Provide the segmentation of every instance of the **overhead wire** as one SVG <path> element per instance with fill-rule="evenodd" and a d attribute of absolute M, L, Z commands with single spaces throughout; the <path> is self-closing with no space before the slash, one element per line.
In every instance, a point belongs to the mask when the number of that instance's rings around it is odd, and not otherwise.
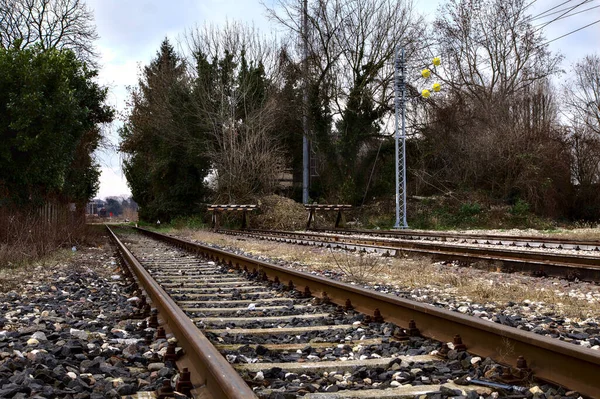
<path fill-rule="evenodd" d="M 533 33 L 534 33 L 540 30 L 554 22 L 555 22 L 576 8 L 577 8 L 582 5 L 588 3 L 593 0 L 585 0 L 580 3 L 570 8 L 562 14 L 550 21 L 544 24 L 533 31 Z"/>
<path fill-rule="evenodd" d="M 535 15 L 530 18 L 532 19 L 536 19 L 549 12 L 557 8 L 574 0 L 567 0 L 562 3 L 547 10 Z"/>
<path fill-rule="evenodd" d="M 564 11 L 568 9 L 570 7 L 567 7 L 553 12 L 546 15 L 541 16 L 537 17 L 532 17 L 528 20 L 531 21 L 533 21 L 538 20 L 549 17 L 549 16 L 557 14 Z M 597 1 L 595 0 L 590 0 L 593 1 Z"/>
<path fill-rule="evenodd" d="M 596 8 L 600 8 L 600 5 L 596 5 L 598 6 L 591 7 L 584 10 L 578 11 L 578 12 L 567 15 L 560 18 L 557 20 L 561 20 L 575 15 L 580 14 L 585 12 Z M 540 25 L 536 25 L 536 27 L 541 25 L 543 24 L 538 24 Z"/>
<path fill-rule="evenodd" d="M 600 22 L 600 19 L 593 22 L 582 27 L 562 35 L 558 37 L 551 40 L 545 42 L 538 46 L 538 48 L 558 40 L 565 37 L 582 30 L 588 27 L 596 24 Z"/>

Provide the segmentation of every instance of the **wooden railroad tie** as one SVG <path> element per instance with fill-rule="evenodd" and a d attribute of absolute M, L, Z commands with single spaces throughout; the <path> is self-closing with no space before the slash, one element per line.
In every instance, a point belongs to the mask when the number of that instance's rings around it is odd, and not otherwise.
<path fill-rule="evenodd" d="M 309 211 L 308 220 L 307 219 L 306 230 L 310 229 L 312 223 L 314 223 L 315 213 L 317 210 L 322 211 L 338 211 L 335 224 L 335 228 L 338 228 L 343 219 L 342 211 L 351 209 L 353 205 L 337 204 L 339 205 L 316 204 L 309 204 L 305 205 L 305 209 Z"/>
<path fill-rule="evenodd" d="M 218 230 L 220 223 L 220 213 L 225 212 L 235 211 L 242 212 L 242 224 L 241 228 L 246 230 L 247 224 L 247 212 L 250 211 L 257 210 L 259 206 L 255 205 L 240 205 L 226 204 L 222 205 L 215 204 L 208 206 L 208 211 L 213 211 L 211 224 L 213 229 Z"/>

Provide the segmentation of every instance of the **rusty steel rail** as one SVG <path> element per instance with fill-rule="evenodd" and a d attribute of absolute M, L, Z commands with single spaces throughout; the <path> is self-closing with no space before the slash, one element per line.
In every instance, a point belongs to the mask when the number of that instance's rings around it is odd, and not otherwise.
<path fill-rule="evenodd" d="M 558 237 L 538 236 L 533 235 L 529 236 L 523 236 L 492 234 L 460 233 L 453 233 L 441 231 L 411 230 L 374 230 L 370 229 L 318 228 L 312 228 L 311 231 L 344 235 L 363 235 L 379 237 L 414 240 L 416 239 L 445 241 L 450 240 L 468 240 L 475 241 L 482 244 L 488 241 L 497 241 L 519 243 L 539 243 L 542 249 L 547 244 L 551 245 L 550 248 L 554 248 L 560 245 L 567 246 L 564 250 L 578 247 L 591 247 L 595 251 L 600 251 L 600 240 L 571 239 Z"/>
<path fill-rule="evenodd" d="M 110 235 L 131 271 L 152 301 L 153 306 L 157 308 L 161 317 L 166 321 L 168 327 L 177 339 L 179 344 L 184 350 L 187 358 L 186 365 L 190 371 L 192 382 L 199 397 L 218 399 L 239 399 L 258 398 L 251 389 L 226 360 L 154 279 L 150 275 L 118 238 L 111 229 L 107 226 Z"/>
<path fill-rule="evenodd" d="M 500 248 L 474 247 L 468 246 L 450 245 L 442 243 L 427 243 L 419 242 L 382 240 L 375 237 L 368 238 L 329 236 L 313 233 L 267 230 L 248 230 L 244 231 L 230 230 L 219 230 L 227 234 L 262 237 L 280 237 L 293 240 L 311 241 L 317 244 L 323 243 L 335 246 L 353 245 L 382 250 L 409 252 L 445 260 L 461 260 L 469 262 L 474 262 L 480 260 L 501 262 L 508 267 L 519 271 L 530 272 L 535 274 L 553 276 L 565 278 L 577 278 L 581 280 L 600 282 L 600 256 L 558 254 L 536 251 L 505 250 Z"/>
<path fill-rule="evenodd" d="M 178 238 L 143 229 L 137 229 L 149 236 L 234 267 L 263 272 L 271 279 L 278 278 L 283 284 L 292 281 L 294 286 L 301 290 L 308 287 L 315 297 L 326 292 L 330 299 L 338 305 L 343 305 L 349 299 L 356 310 L 371 315 L 376 307 L 387 321 L 406 328 L 412 319 L 423 335 L 443 342 L 452 341 L 455 335 L 459 334 L 471 353 L 484 357 L 490 357 L 503 363 L 515 366 L 519 356 L 523 356 L 534 373 L 535 377 L 576 391 L 591 398 L 600 399 L 600 353 L 596 351 L 547 337 L 498 324 L 420 303 L 385 294 L 302 272 L 213 248 Z"/>

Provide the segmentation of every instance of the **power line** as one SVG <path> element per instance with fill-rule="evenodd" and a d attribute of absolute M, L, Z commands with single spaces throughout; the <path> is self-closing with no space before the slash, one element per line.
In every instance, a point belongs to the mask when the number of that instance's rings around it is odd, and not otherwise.
<path fill-rule="evenodd" d="M 564 11 L 571 8 L 572 7 L 567 7 L 562 9 L 546 14 L 548 15 L 545 15 L 537 17 L 533 17 L 529 19 L 529 21 L 533 21 L 546 18 L 552 15 L 554 15 Z M 591 0 L 594 1 L 596 0 Z"/>
<path fill-rule="evenodd" d="M 567 15 L 557 19 L 558 20 L 564 19 L 581 13 L 597 8 L 600 8 L 600 5 L 596 5 L 598 6 L 591 7 L 587 9 L 579 11 L 575 13 Z M 541 24 L 537 25 L 535 27 L 543 25 Z"/>
<path fill-rule="evenodd" d="M 584 29 L 588 27 L 596 24 L 600 22 L 600 19 L 594 22 L 572 31 L 553 39 L 546 42 L 537 47 L 538 48 L 542 46 L 546 45 L 560 39 L 570 35 Z"/>
<path fill-rule="evenodd" d="M 563 5 L 572 1 L 574 0 L 567 0 L 560 4 L 547 10 L 536 15 L 531 17 L 532 19 L 536 19 L 542 15 L 543 15 Z"/>
<path fill-rule="evenodd" d="M 572 7 L 568 10 L 566 11 L 562 14 L 550 21 L 544 24 L 538 28 L 533 31 L 533 33 L 534 33 L 542 29 L 552 23 L 556 21 L 576 8 L 582 5 L 591 1 L 592 0 L 585 0 L 580 3 Z"/>

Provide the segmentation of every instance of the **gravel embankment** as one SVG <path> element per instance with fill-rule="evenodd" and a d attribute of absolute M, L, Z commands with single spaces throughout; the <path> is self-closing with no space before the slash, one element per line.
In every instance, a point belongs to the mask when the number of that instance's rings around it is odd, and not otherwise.
<path fill-rule="evenodd" d="M 163 363 L 161 354 L 166 350 L 167 341 L 159 340 L 148 344 L 145 338 L 154 336 L 154 329 L 141 329 L 137 326 L 144 316 L 136 314 L 138 299 L 133 296 L 133 286 L 119 272 L 116 259 L 109 245 L 100 248 L 84 248 L 54 264 L 15 270 L 0 270 L 0 398 L 55 398 L 94 399 L 127 397 L 139 391 L 153 391 L 162 386 L 164 380 L 170 380 L 177 374 L 171 363 Z"/>

